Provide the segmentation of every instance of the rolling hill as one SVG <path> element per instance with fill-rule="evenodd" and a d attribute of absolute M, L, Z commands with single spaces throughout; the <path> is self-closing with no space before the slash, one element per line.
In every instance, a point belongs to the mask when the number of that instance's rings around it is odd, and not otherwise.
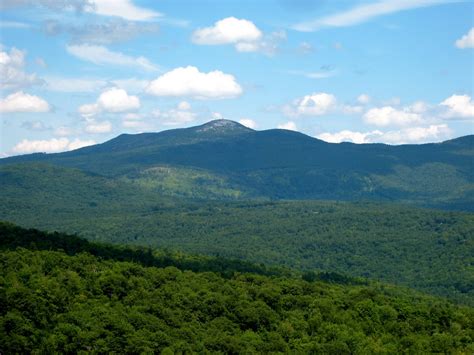
<path fill-rule="evenodd" d="M 0 264 L 2 268 L 0 285 L 0 348 L 7 353 L 230 353 L 302 353 L 343 354 L 394 353 L 452 353 L 467 354 L 473 352 L 474 308 L 457 305 L 407 289 L 379 283 L 354 283 L 341 277 L 342 282 L 323 282 L 305 277 L 277 275 L 270 276 L 260 267 L 230 261 L 187 256 L 163 258 L 148 250 L 90 243 L 77 237 L 23 229 L 0 222 Z"/>

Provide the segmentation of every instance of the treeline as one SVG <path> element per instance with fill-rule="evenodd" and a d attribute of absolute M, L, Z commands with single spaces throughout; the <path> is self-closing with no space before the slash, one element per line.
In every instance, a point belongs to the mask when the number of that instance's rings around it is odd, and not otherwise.
<path fill-rule="evenodd" d="M 424 296 L 409 290 L 379 284 L 361 285 L 341 285 L 276 275 L 270 276 L 236 272 L 226 278 L 219 273 L 184 271 L 174 267 L 144 267 L 136 255 L 113 257 L 92 255 L 97 250 L 78 238 L 56 234 L 42 234 L 38 231 L 27 231 L 6 224 L 2 226 L 0 257 L 0 350 L 5 353 L 161 353 L 165 354 L 198 352 L 203 353 L 313 353 L 344 354 L 393 353 L 472 353 L 474 349 L 474 309 L 455 305 L 440 299 Z M 12 241 L 17 235 L 23 242 Z M 120 258 L 136 261 L 116 261 Z M 41 250 L 49 248 L 63 251 Z"/>

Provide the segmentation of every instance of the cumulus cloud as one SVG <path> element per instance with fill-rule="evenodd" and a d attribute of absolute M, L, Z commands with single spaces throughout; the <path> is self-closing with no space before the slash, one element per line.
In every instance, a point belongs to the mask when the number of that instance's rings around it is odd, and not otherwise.
<path fill-rule="evenodd" d="M 191 39 L 193 43 L 201 45 L 224 45 L 229 44 L 234 45 L 235 49 L 240 52 L 261 52 L 272 56 L 278 50 L 278 43 L 286 38 L 286 33 L 283 31 L 277 31 L 266 35 L 251 21 L 244 19 L 238 19 L 234 17 L 229 17 L 218 21 L 212 26 L 198 29 L 193 32 Z"/>
<path fill-rule="evenodd" d="M 446 118 L 465 119 L 474 118 L 474 103 L 469 95 L 453 95 L 448 98 L 439 104 L 445 109 L 445 112 L 441 115 Z"/>
<path fill-rule="evenodd" d="M 452 131 L 446 124 L 440 124 L 424 127 L 414 127 L 404 128 L 400 130 L 395 130 L 384 132 L 377 130 L 365 132 L 360 132 L 345 130 L 333 133 L 326 132 L 315 136 L 318 138 L 331 143 L 349 142 L 358 143 L 375 143 L 398 144 L 415 144 L 445 140 L 451 137 Z"/>
<path fill-rule="evenodd" d="M 458 48 L 463 49 L 470 48 L 474 48 L 474 27 L 470 29 L 468 33 L 463 36 L 459 39 L 455 41 L 455 46 Z"/>
<path fill-rule="evenodd" d="M 70 54 L 82 60 L 90 62 L 99 65 L 110 65 L 127 66 L 138 67 L 147 71 L 155 71 L 159 68 L 153 64 L 146 58 L 142 56 L 138 57 L 134 57 L 126 55 L 120 52 L 114 52 L 103 46 L 86 44 L 82 44 L 78 45 L 68 45 L 66 48 Z"/>
<path fill-rule="evenodd" d="M 91 140 L 84 140 L 76 139 L 71 141 L 66 138 L 53 138 L 49 140 L 32 140 L 24 139 L 14 146 L 15 147 L 11 150 L 15 153 L 21 154 L 25 154 L 39 152 L 52 153 L 77 149 L 87 146 L 95 144 L 95 141 Z"/>
<path fill-rule="evenodd" d="M 288 130 L 297 131 L 297 127 L 294 121 L 289 121 L 283 124 L 278 125 L 277 128 L 282 129 Z"/>
<path fill-rule="evenodd" d="M 253 129 L 257 128 L 257 124 L 254 120 L 246 118 L 239 120 L 238 122 L 244 126 L 248 127 L 249 128 Z"/>
<path fill-rule="evenodd" d="M 103 92 L 99 97 L 96 103 L 107 112 L 123 112 L 140 108 L 140 102 L 138 96 L 128 95 L 126 91 L 122 89 L 115 88 L 111 88 Z"/>
<path fill-rule="evenodd" d="M 140 108 L 140 101 L 138 97 L 133 95 L 128 95 L 125 90 L 117 88 L 111 88 L 102 92 L 95 103 L 81 105 L 78 110 L 84 117 L 90 117 L 101 112 L 117 113 L 136 110 Z"/>
<path fill-rule="evenodd" d="M 37 96 L 28 94 L 22 91 L 17 92 L 9 95 L 5 98 L 0 100 L 0 112 L 6 113 L 23 112 L 46 112 L 50 111 L 50 105 L 43 99 Z"/>
<path fill-rule="evenodd" d="M 450 2 L 452 0 L 381 0 L 373 2 L 358 5 L 348 10 L 307 22 L 300 23 L 293 26 L 294 29 L 299 31 L 308 32 L 315 31 L 325 27 L 344 27 L 356 25 L 370 20 L 376 17 L 407 10 Z"/>
<path fill-rule="evenodd" d="M 412 111 L 409 107 L 401 109 L 397 109 L 391 106 L 385 106 L 378 108 L 373 108 L 366 112 L 363 117 L 366 123 L 381 127 L 388 126 L 408 126 L 421 123 L 423 122 L 423 117 L 418 113 Z"/>
<path fill-rule="evenodd" d="M 337 102 L 336 98 L 334 95 L 322 92 L 318 93 L 313 93 L 300 98 L 293 101 L 292 105 L 287 105 L 284 109 L 284 113 L 288 116 L 292 117 L 305 116 L 320 116 L 328 113 L 336 108 Z"/>
<path fill-rule="evenodd" d="M 24 69 L 25 65 L 25 52 L 13 47 L 9 51 L 3 50 L 0 46 L 0 88 L 5 90 L 26 88 L 36 84 L 40 84 L 42 81 L 34 74 L 26 73 Z"/>
<path fill-rule="evenodd" d="M 192 108 L 188 102 L 184 101 L 179 103 L 176 107 L 166 111 L 162 111 L 157 109 L 152 112 L 152 116 L 157 119 L 159 119 L 161 124 L 167 126 L 175 126 L 185 124 L 192 122 L 197 118 L 197 114 L 191 110 Z"/>
<path fill-rule="evenodd" d="M 236 81 L 234 76 L 217 70 L 206 73 L 201 72 L 194 66 L 180 67 L 172 70 L 151 81 L 145 90 L 148 93 L 157 96 L 186 96 L 198 99 L 223 99 L 237 97 L 242 93 L 242 88 Z"/>
<path fill-rule="evenodd" d="M 257 41 L 263 36 L 262 32 L 257 28 L 253 22 L 243 19 L 238 19 L 234 17 L 229 17 L 218 21 L 211 27 L 200 28 L 194 31 L 192 35 L 192 39 L 193 43 L 203 45 L 216 45 L 227 44 L 250 43 Z"/>

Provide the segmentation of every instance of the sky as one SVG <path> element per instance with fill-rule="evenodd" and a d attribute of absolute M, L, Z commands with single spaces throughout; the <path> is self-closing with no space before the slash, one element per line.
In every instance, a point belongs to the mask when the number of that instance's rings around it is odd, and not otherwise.
<path fill-rule="evenodd" d="M 278 128 L 295 130 L 332 143 L 344 141 L 359 143 L 413 144 L 442 141 L 474 133 L 474 2 L 445 0 L 259 0 L 147 0 L 1 0 L 0 10 L 0 157 L 38 152 L 60 152 L 104 142 L 122 133 L 138 133 L 194 126 L 219 118 L 234 120 L 256 130 Z"/>

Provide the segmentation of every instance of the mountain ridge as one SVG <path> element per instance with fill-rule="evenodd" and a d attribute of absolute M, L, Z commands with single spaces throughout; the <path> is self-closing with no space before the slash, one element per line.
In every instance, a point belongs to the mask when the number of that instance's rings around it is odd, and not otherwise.
<path fill-rule="evenodd" d="M 160 132 L 121 135 L 104 143 L 67 152 L 51 154 L 36 154 L 0 159 L 0 166 L 9 164 L 39 162 L 79 169 L 85 172 L 113 178 L 125 178 L 154 188 L 158 186 L 165 192 L 179 193 L 184 186 L 192 195 L 194 191 L 203 191 L 203 186 L 218 184 L 225 191 L 234 191 L 229 195 L 250 198 L 355 200 L 362 199 L 407 202 L 431 206 L 451 204 L 472 210 L 474 203 L 474 136 L 465 136 L 439 143 L 394 146 L 383 144 L 328 143 L 299 132 L 277 129 L 257 131 L 230 120 L 215 120 L 199 126 Z"/>

